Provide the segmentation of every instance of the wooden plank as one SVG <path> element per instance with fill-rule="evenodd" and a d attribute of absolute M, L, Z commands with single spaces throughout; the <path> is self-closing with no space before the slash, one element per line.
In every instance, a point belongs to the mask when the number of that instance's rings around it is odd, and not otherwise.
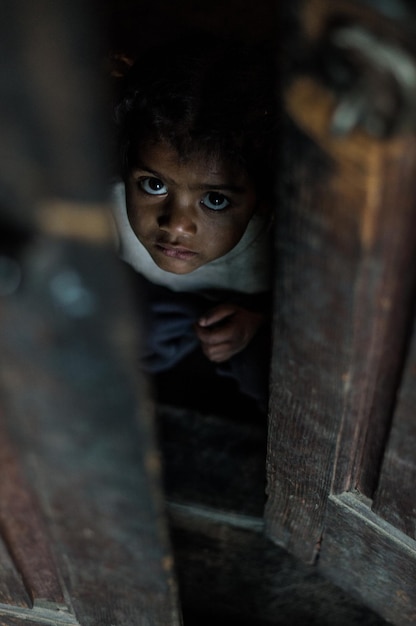
<path fill-rule="evenodd" d="M 0 604 L 11 605 L 22 607 L 28 607 L 32 604 L 27 593 L 20 576 L 5 544 L 2 538 L 0 538 Z"/>
<path fill-rule="evenodd" d="M 399 378 L 408 330 L 409 313 L 415 281 L 415 230 L 409 226 L 416 220 L 415 194 L 416 142 L 413 136 L 380 141 L 357 129 L 347 136 L 333 136 L 330 121 L 337 100 L 322 85 L 306 76 L 294 77 L 285 93 L 285 106 L 290 120 L 280 162 L 281 188 L 278 217 L 275 272 L 275 330 L 272 372 L 268 458 L 269 499 L 266 511 L 267 528 L 271 537 L 303 558 L 313 560 L 319 548 L 327 496 L 357 487 L 370 497 L 375 489 Z"/>
<path fill-rule="evenodd" d="M 104 109 L 106 96 L 101 85 L 101 54 L 97 15 L 91 4 L 76 0 L 70 4 L 48 0 L 37 3 L 4 0 L 0 8 L 0 49 L 7 61 L 1 89 L 3 108 L 0 123 L 4 140 L 0 148 L 2 201 L 2 217 L 18 240 L 6 248 L 21 272 L 20 288 L 2 297 L 0 312 L 0 391 L 5 438 L 3 450 L 10 480 L 2 482 L 3 508 L 1 514 L 8 549 L 34 598 L 34 609 L 15 611 L 20 618 L 47 623 L 70 623 L 110 625 L 169 626 L 181 623 L 164 516 L 159 478 L 159 460 L 154 437 L 151 404 L 142 379 L 137 375 L 136 344 L 137 336 L 127 282 L 114 252 L 110 222 L 102 203 L 108 193 L 107 126 Z M 67 615 L 37 605 L 61 605 L 61 595 L 71 611 Z M 22 230 L 28 235 L 23 242 L 19 237 Z"/>
<path fill-rule="evenodd" d="M 415 457 L 416 443 L 416 427 L 415 418 L 416 396 L 416 333 L 414 327 L 413 334 L 395 408 L 393 425 L 389 437 L 384 457 L 378 488 L 375 495 L 373 506 L 373 511 L 394 526 L 413 539 L 416 539 L 416 494 L 415 490 L 416 478 L 416 461 Z"/>
<path fill-rule="evenodd" d="M 56 240 L 46 238 L 35 241 L 22 260 L 24 282 L 20 291 L 5 300 L 0 313 L 2 333 L 0 380 L 6 425 L 24 473 L 44 518 L 52 551 L 72 614 L 82 626 L 107 625 L 173 626 L 180 623 L 172 560 L 163 515 L 159 461 L 153 428 L 153 408 L 143 380 L 138 375 L 136 358 L 137 334 L 126 277 L 110 246 L 78 243 L 74 239 Z"/>
<path fill-rule="evenodd" d="M 356 300 L 354 316 L 354 340 L 349 379 L 350 391 L 346 401 L 343 428 L 340 436 L 339 451 L 334 491 L 339 492 L 346 488 L 357 488 L 369 497 L 373 496 L 377 481 L 386 438 L 390 425 L 394 401 L 400 377 L 408 333 L 408 327 L 415 281 L 415 232 L 412 226 L 416 217 L 414 173 L 416 168 L 416 144 L 413 136 L 388 146 L 382 146 L 375 164 L 375 177 L 372 181 L 376 188 L 372 235 L 362 263 L 361 271 L 356 284 Z"/>
<path fill-rule="evenodd" d="M 9 439 L 7 430 L 4 426 L 4 415 L 0 415 L 0 472 L 4 479 L 0 481 L 0 527 L 18 570 L 23 578 L 27 590 L 34 606 L 41 606 L 63 610 L 67 608 L 59 580 L 58 572 L 50 549 L 48 537 L 36 502 L 24 478 L 19 462 L 18 452 Z M 19 604 L 21 594 L 18 589 L 14 589 L 10 600 L 15 604 Z"/>
<path fill-rule="evenodd" d="M 2 213 L 15 222 L 20 218 L 27 229 L 34 216 L 33 205 L 43 195 L 88 201 L 103 201 L 106 196 L 107 154 L 107 129 L 103 105 L 107 93 L 98 69 L 103 53 L 100 41 L 99 20 L 93 6 L 80 0 L 73 0 L 70 4 L 48 0 L 30 3 L 23 0 L 3 0 L 0 7 L 0 53 L 5 62 L 1 93 L 0 131 L 3 139 L 0 155 L 1 164 L 0 181 L 3 192 Z"/>
<path fill-rule="evenodd" d="M 359 216 L 355 206 L 361 187 L 347 183 L 346 174 L 334 167 L 328 152 L 295 127 L 288 127 L 280 176 L 286 184 L 279 205 L 279 221 L 276 233 L 274 349 L 272 364 L 268 461 L 269 498 L 266 511 L 267 528 L 272 537 L 302 558 L 313 560 L 320 541 L 327 496 L 330 491 L 337 439 L 342 416 L 345 389 L 350 359 L 354 286 L 359 264 Z M 343 198 L 339 189 L 348 185 L 349 194 Z"/>
<path fill-rule="evenodd" d="M 336 583 L 359 598 L 365 604 L 376 611 L 389 622 L 398 626 L 412 626 L 416 620 L 416 550 L 414 542 L 372 512 L 370 506 L 357 495 L 351 493 L 330 497 L 325 532 L 319 562 L 319 567 L 323 573 Z"/>
<path fill-rule="evenodd" d="M 362 269 L 363 258 L 372 236 L 372 218 L 374 200 L 371 196 L 368 183 L 372 170 L 371 156 L 376 160 L 383 147 L 364 136 L 348 138 L 332 138 L 328 126 L 331 104 L 326 94 L 311 81 L 298 83 L 289 94 L 288 108 L 300 127 L 306 129 L 309 137 L 296 129 L 289 130 L 285 152 L 283 180 L 288 179 L 289 190 L 283 192 L 277 232 L 274 357 L 272 365 L 271 412 L 269 447 L 269 499 L 267 517 L 276 526 L 272 536 L 306 558 L 312 558 L 320 540 L 327 495 L 330 491 L 339 433 L 347 397 L 355 389 L 351 384 L 351 369 L 362 355 L 353 355 L 356 330 L 356 283 Z M 353 424 L 345 457 L 350 461 L 357 437 L 357 415 L 346 423 Z M 350 480 L 351 469 L 346 467 L 344 481 Z M 365 422 L 368 416 L 362 411 L 360 417 Z M 362 345 L 355 341 L 356 348 L 362 350 Z"/>

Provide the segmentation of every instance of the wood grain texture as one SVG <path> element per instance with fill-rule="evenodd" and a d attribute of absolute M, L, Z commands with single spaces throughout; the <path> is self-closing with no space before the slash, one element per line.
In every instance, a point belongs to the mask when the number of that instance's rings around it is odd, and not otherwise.
<path fill-rule="evenodd" d="M 380 146 L 380 152 L 374 155 L 374 173 L 377 197 L 371 237 L 365 250 L 355 290 L 354 337 L 349 381 L 350 389 L 346 403 L 343 425 L 339 445 L 339 453 L 334 491 L 339 492 L 347 487 L 346 476 L 351 488 L 357 488 L 369 497 L 373 496 L 377 484 L 385 443 L 390 427 L 395 398 L 400 379 L 408 339 L 414 289 L 416 260 L 415 255 L 416 233 L 413 227 L 416 217 L 416 206 L 413 200 L 415 196 L 416 144 L 414 137 L 408 137 L 390 145 Z"/>
<path fill-rule="evenodd" d="M 2 100 L 1 195 L 1 228 L 5 223 L 18 240 L 23 230 L 26 240 L 8 242 L 2 231 L 0 255 L 7 249 L 22 278 L 18 287 L 0 301 L 0 378 L 2 459 L 0 527 L 15 565 L 33 599 L 34 608 L 16 610 L 16 619 L 45 623 L 66 623 L 107 626 L 175 626 L 181 622 L 159 483 L 159 461 L 152 425 L 152 406 L 142 378 L 137 375 L 136 328 L 127 282 L 109 238 L 108 208 L 102 202 L 108 198 L 109 150 L 101 65 L 99 17 L 91 4 L 76 0 L 68 4 L 45 0 L 38 3 L 5 0 L 0 6 L 0 46 L 6 75 L 1 87 Z M 48 610 L 48 606 L 66 605 L 70 612 L 64 615 Z M 5 622 L 14 620 L 2 605 Z"/>
<path fill-rule="evenodd" d="M 293 79 L 285 94 L 285 106 L 290 120 L 284 131 L 281 165 L 275 272 L 275 330 L 272 372 L 269 450 L 268 458 L 269 498 L 266 514 L 268 532 L 275 540 L 309 560 L 315 558 L 322 533 L 327 496 L 357 487 L 370 498 L 375 490 L 405 352 L 415 280 L 415 198 L 416 141 L 412 135 L 379 141 L 358 130 L 346 136 L 333 136 L 329 123 L 336 102 L 333 96 L 314 79 L 305 76 Z"/>
<path fill-rule="evenodd" d="M 0 540 L 0 604 L 11 605 L 22 607 L 27 607 L 31 606 L 31 601 L 18 571 L 2 538 Z"/>
<path fill-rule="evenodd" d="M 35 499 L 24 477 L 19 460 L 19 451 L 15 448 L 10 440 L 4 421 L 4 413 L 2 410 L 0 424 L 0 473 L 2 477 L 0 484 L 0 525 L 3 537 L 14 560 L 17 570 L 22 577 L 27 591 L 30 595 L 32 605 L 59 609 L 63 610 L 67 608 L 59 579 L 58 571 L 49 544 L 49 538 Z M 14 604 L 20 604 L 20 594 L 16 594 L 16 589 L 9 601 Z"/>
<path fill-rule="evenodd" d="M 326 527 L 318 566 L 325 575 L 374 609 L 389 622 L 398 626 L 412 626 L 416 619 L 416 551 L 414 543 L 371 511 L 367 503 L 359 495 L 345 494 L 330 498 L 327 516 Z"/>
<path fill-rule="evenodd" d="M 274 539 L 304 559 L 313 560 L 320 541 L 327 496 L 330 492 L 338 434 L 341 423 L 350 366 L 353 323 L 354 287 L 360 260 L 360 221 L 351 199 L 356 187 L 349 185 L 350 194 L 345 198 L 339 193 L 340 173 L 328 153 L 294 126 L 289 123 L 284 149 L 281 197 L 276 230 L 274 353 L 272 365 L 268 455 L 269 497 L 266 512 L 267 530 Z"/>
<path fill-rule="evenodd" d="M 267 539 L 259 528 L 257 532 L 248 526 L 244 528 L 234 521 L 233 515 L 219 523 L 218 519 L 201 516 L 199 511 L 170 509 L 172 539 L 183 601 L 185 625 L 194 626 L 206 626 L 217 622 L 235 626 L 291 626 L 292 624 L 330 626 L 381 626 L 386 623 L 383 619 L 323 577 L 315 567 L 302 563 Z"/>
<path fill-rule="evenodd" d="M 16 451 L 15 462 L 20 465 L 45 521 L 50 548 L 56 561 L 65 596 L 73 614 L 82 626 L 109 625 L 171 626 L 180 623 L 172 561 L 163 515 L 163 505 L 160 487 L 160 470 L 152 423 L 152 404 L 144 383 L 138 375 L 135 354 L 137 342 L 133 313 L 129 306 L 128 285 L 120 264 L 106 247 L 92 247 L 72 241 L 46 239 L 35 242 L 23 262 L 25 281 L 21 291 L 6 301 L 1 311 L 2 341 L 2 366 L 0 370 L 4 421 Z M 78 310 L 65 297 L 74 279 L 81 298 L 86 298 Z M 12 549 L 19 550 L 19 537 L 11 538 Z M 30 568 L 34 563 L 25 559 L 25 567 Z"/>
<path fill-rule="evenodd" d="M 409 351 L 402 378 L 394 413 L 394 418 L 383 460 L 380 478 L 373 505 L 373 510 L 391 524 L 414 540 L 416 539 L 416 494 L 415 490 L 416 480 L 416 427 L 415 418 L 416 396 L 416 333 L 413 327 L 413 335 L 410 342 Z"/>

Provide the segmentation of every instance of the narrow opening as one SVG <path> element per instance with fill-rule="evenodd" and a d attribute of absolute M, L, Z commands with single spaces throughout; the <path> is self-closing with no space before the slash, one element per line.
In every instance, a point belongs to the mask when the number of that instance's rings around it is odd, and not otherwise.
<path fill-rule="evenodd" d="M 203 146 L 199 154 L 198 137 L 190 149 L 184 147 L 184 142 L 174 144 L 176 152 L 188 149 L 182 164 L 173 166 L 159 148 L 170 131 L 161 130 L 162 141 L 155 145 L 154 136 L 150 136 L 151 149 L 135 153 L 134 139 L 126 146 L 134 179 L 130 190 L 140 208 L 143 196 L 156 205 L 159 193 L 166 206 L 157 226 L 167 234 L 158 247 L 165 246 L 163 259 L 158 266 L 169 270 L 161 280 L 155 272 L 156 288 L 153 283 L 151 270 L 143 283 L 141 272 L 135 272 L 134 250 L 126 255 L 135 290 L 141 303 L 149 299 L 163 310 L 167 325 L 154 330 L 155 307 L 150 311 L 150 325 L 145 323 L 145 343 L 150 332 L 165 334 L 169 325 L 179 324 L 178 334 L 189 332 L 189 328 L 181 325 L 177 318 L 190 310 L 197 320 L 218 309 L 219 322 L 211 315 L 205 335 L 211 334 L 206 340 L 197 337 L 193 347 L 183 336 L 173 339 L 173 353 L 183 353 L 182 359 L 174 356 L 171 366 L 167 356 L 161 367 L 151 365 L 151 378 L 157 403 L 161 446 L 164 457 L 166 498 L 172 502 L 210 508 L 228 513 L 262 518 L 265 501 L 265 457 L 266 453 L 268 368 L 270 360 L 269 322 L 271 315 L 271 298 L 260 285 L 265 268 L 261 266 L 257 275 L 235 277 L 237 288 L 231 294 L 229 283 L 219 280 L 217 293 L 211 302 L 216 276 L 209 285 L 195 281 L 195 290 L 175 286 L 188 252 L 184 250 L 186 234 L 177 253 L 175 236 L 160 220 L 168 222 L 175 209 L 168 203 L 193 202 L 198 192 L 210 209 L 195 228 L 207 228 L 206 248 L 213 249 L 213 260 L 242 248 L 240 256 L 251 253 L 242 244 L 247 223 L 242 227 L 238 220 L 229 228 L 229 216 L 213 216 L 212 203 L 231 202 L 232 210 L 241 215 L 251 178 L 241 178 L 238 160 L 240 156 L 225 165 L 221 154 L 234 149 L 222 141 L 229 131 L 225 125 L 222 137 L 213 139 L 207 132 L 201 139 Z M 201 34 L 200 49 L 210 49 L 218 38 L 235 41 L 241 49 L 266 50 L 272 64 L 275 24 L 275 2 L 269 1 L 256 6 L 234 2 L 173 3 L 162 0 L 156 2 L 132 1 L 110 2 L 107 6 L 110 44 L 109 57 L 116 101 L 125 87 L 124 76 L 134 63 L 147 73 L 161 45 L 173 55 L 181 37 Z M 242 363 L 237 374 L 224 358 L 234 350 L 242 351 L 243 339 L 235 339 L 236 347 L 225 347 L 221 356 L 207 356 L 213 329 L 216 325 L 224 327 L 225 343 L 234 338 L 226 329 L 230 319 L 239 315 L 241 311 L 268 318 L 259 331 L 252 331 L 257 321 L 251 321 L 240 332 L 253 332 L 256 341 L 244 339 L 250 349 L 258 344 Z M 233 81 L 233 67 L 230 63 L 229 75 L 211 75 L 212 90 L 220 104 L 217 108 L 220 115 L 233 115 L 233 105 L 238 115 L 238 94 L 230 109 L 224 81 Z M 241 229 L 233 241 L 221 247 L 222 233 L 233 228 Z M 240 84 L 240 98 L 245 97 L 253 109 L 256 97 L 247 98 L 243 88 L 251 89 L 249 72 L 253 70 L 247 66 L 247 85 Z M 259 177 L 261 187 L 273 187 L 272 177 L 263 170 Z M 214 186 L 212 190 L 192 191 L 191 181 Z M 263 388 L 261 393 L 251 381 L 262 369 Z M 228 189 L 229 184 L 237 182 L 243 192 Z M 257 82 L 264 91 L 276 78 L 271 74 L 268 85 Z M 221 305 L 230 305 L 232 313 L 228 318 Z M 242 284 L 253 283 L 245 292 L 238 292 Z M 127 215 L 131 226 L 134 220 L 133 207 Z M 234 275 L 240 264 L 231 260 Z M 264 110 L 262 114 L 272 117 L 276 111 Z M 181 124 L 185 123 L 182 109 L 178 114 Z M 259 91 L 258 106 L 263 106 L 262 95 Z M 170 188 L 165 202 L 164 185 Z M 249 244 L 256 246 L 256 233 Z M 196 271 L 202 273 L 205 260 Z M 147 185 L 160 185 L 151 189 L 143 188 Z M 259 115 L 254 109 L 246 115 Z M 185 173 L 188 165 L 192 179 Z M 139 224 L 133 234 L 141 233 Z M 146 129 L 137 132 L 146 137 Z M 221 241 L 216 250 L 216 237 Z M 236 141 L 246 140 L 242 134 Z M 264 141 L 259 136 L 254 143 Z M 211 226 L 216 218 L 219 225 Z M 211 141 L 210 149 L 203 148 Z M 172 276 L 173 292 L 169 282 Z"/>
<path fill-rule="evenodd" d="M 186 592 L 192 568 L 185 564 L 194 548 L 192 528 L 225 524 L 251 531 L 261 530 L 266 499 L 266 454 L 269 368 L 271 353 L 273 212 L 274 182 L 272 133 L 266 134 L 278 112 L 275 103 L 275 1 L 256 3 L 226 2 L 117 1 L 108 1 L 110 51 L 109 56 L 121 141 L 121 196 L 116 193 L 124 208 L 115 218 L 121 232 L 128 222 L 129 237 L 121 241 L 121 256 L 126 263 L 142 316 L 144 364 L 149 374 L 156 402 L 158 434 L 162 455 L 164 485 L 184 612 L 192 610 L 192 600 Z M 193 90 L 183 86 L 190 76 L 174 62 L 181 45 L 193 35 L 200 39 L 186 62 L 199 63 Z M 235 56 L 235 64 L 221 56 L 223 49 L 217 40 L 226 41 Z M 151 266 L 136 251 L 137 239 L 151 258 Z M 153 209 L 151 227 L 143 217 L 150 205 Z M 213 337 L 221 352 L 219 359 L 209 341 Z M 206 576 L 206 563 L 197 568 L 197 576 Z M 157 104 L 157 117 L 149 107 L 147 98 Z M 216 65 L 211 59 L 213 49 L 220 50 Z M 123 98 L 130 83 L 131 101 Z M 207 542 L 211 531 L 199 531 Z M 188 271 L 196 253 L 196 268 Z"/>

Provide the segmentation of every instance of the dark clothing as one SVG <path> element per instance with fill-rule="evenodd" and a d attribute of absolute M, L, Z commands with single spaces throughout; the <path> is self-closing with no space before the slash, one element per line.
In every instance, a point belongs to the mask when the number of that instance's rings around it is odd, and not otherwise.
<path fill-rule="evenodd" d="M 205 312 L 220 302 L 233 302 L 252 310 L 263 310 L 268 304 L 270 299 L 269 295 L 257 296 L 248 296 L 237 293 L 220 293 L 200 294 L 175 292 L 165 287 L 157 286 L 138 275 L 138 287 L 141 295 L 142 309 L 144 317 L 144 330 L 140 358 L 144 370 L 153 375 L 171 369 L 200 346 L 194 327 L 197 321 Z M 269 324 L 264 324 L 245 349 L 228 360 L 216 366 L 218 375 L 232 377 L 238 384 L 241 392 L 255 399 L 261 409 L 265 410 L 267 406 L 268 390 L 268 378 L 270 354 L 270 339 Z"/>

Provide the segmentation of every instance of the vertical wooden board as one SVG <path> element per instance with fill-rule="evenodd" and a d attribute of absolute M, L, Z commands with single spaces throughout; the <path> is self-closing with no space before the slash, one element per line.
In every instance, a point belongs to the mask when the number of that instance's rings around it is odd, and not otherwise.
<path fill-rule="evenodd" d="M 11 605 L 25 607 L 29 607 L 31 603 L 22 580 L 5 544 L 1 538 L 0 541 L 0 604 Z"/>
<path fill-rule="evenodd" d="M 267 462 L 268 498 L 265 515 L 267 532 L 272 539 L 305 560 L 313 561 L 319 548 L 327 497 L 330 491 L 335 458 L 338 433 L 341 423 L 351 350 L 354 284 L 358 270 L 360 246 L 360 218 L 356 206 L 362 196 L 361 185 L 340 171 L 339 160 L 330 151 L 328 123 L 332 104 L 315 93 L 310 98 L 293 91 L 294 76 L 284 76 L 284 106 L 287 122 L 282 127 L 277 176 L 278 185 L 275 260 L 275 305 L 273 354 L 271 372 L 269 431 Z M 294 40 L 287 43 L 289 58 L 282 61 L 291 71 L 305 44 L 298 12 L 289 31 Z M 340 196 L 340 189 L 348 190 L 345 199 Z"/>
<path fill-rule="evenodd" d="M 275 277 L 275 330 L 272 369 L 268 463 L 269 498 L 266 516 L 269 535 L 302 557 L 313 559 L 321 537 L 327 497 L 331 492 L 339 493 L 357 486 L 368 496 L 373 495 L 388 430 L 407 337 L 408 314 L 415 281 L 415 190 L 416 142 L 412 135 L 381 141 L 357 130 L 344 137 L 331 133 L 331 118 L 337 101 L 318 81 L 306 76 L 293 77 L 285 92 L 285 108 L 293 123 L 286 133 L 278 178 L 284 188 L 279 197 Z M 307 135 L 300 148 L 296 149 L 295 132 Z"/>
<path fill-rule="evenodd" d="M 372 215 L 366 215 L 374 224 L 367 230 L 363 230 L 364 253 L 361 270 L 356 285 L 354 320 L 354 341 L 349 380 L 350 391 L 346 402 L 343 426 L 340 437 L 338 458 L 334 489 L 338 493 L 345 489 L 356 488 L 369 497 L 373 497 L 377 483 L 386 440 L 390 427 L 394 403 L 401 375 L 408 336 L 415 281 L 416 255 L 416 232 L 413 226 L 416 220 L 415 185 L 416 157 L 416 142 L 413 135 L 382 144 L 378 155 L 373 155 L 374 179 L 370 176 L 368 183 L 376 195 Z M 368 227 L 363 220 L 363 229 Z"/>
<path fill-rule="evenodd" d="M 401 381 L 394 413 L 393 423 L 384 455 L 380 478 L 373 505 L 373 511 L 414 540 L 416 539 L 416 455 L 416 423 L 415 418 L 416 396 L 416 334 L 414 326 L 408 356 Z"/>
<path fill-rule="evenodd" d="M 270 536 L 303 558 L 313 560 L 320 540 L 327 495 L 330 490 L 337 438 L 343 409 L 345 379 L 349 367 L 354 280 L 357 272 L 358 222 L 347 200 L 341 201 L 337 188 L 338 180 L 329 156 L 309 138 L 293 127 L 288 131 L 283 169 L 278 176 L 289 179 L 278 212 L 275 280 L 274 355 L 272 360 L 268 462 L 268 501 L 266 511 L 266 522 Z"/>
<path fill-rule="evenodd" d="M 34 243 L 24 262 L 22 289 L 4 302 L 1 312 L 3 366 L 0 375 L 7 425 L 29 484 L 38 502 L 69 607 L 81 626 L 108 625 L 172 626 L 180 623 L 172 561 L 163 512 L 158 458 L 153 431 L 151 402 L 136 368 L 137 333 L 126 282 L 121 266 L 106 246 L 46 239 Z"/>
<path fill-rule="evenodd" d="M 66 605 L 53 557 L 51 552 L 47 534 L 39 514 L 37 502 L 26 482 L 19 458 L 19 452 L 10 439 L 5 424 L 5 413 L 0 411 L 0 471 L 2 478 L 0 482 L 0 526 L 2 535 L 8 547 L 9 555 L 3 566 L 3 576 L 0 584 L 6 584 L 9 578 L 4 567 L 12 557 L 14 565 L 16 579 L 20 578 L 20 585 L 14 584 L 8 602 L 16 606 L 47 606 L 54 609 L 66 610 Z M 24 597 L 30 594 L 30 602 Z"/>
<path fill-rule="evenodd" d="M 51 615 L 39 617 L 39 603 L 61 604 L 60 593 L 69 609 L 69 623 L 110 625 L 169 626 L 180 622 L 166 528 L 164 523 L 157 454 L 149 400 L 136 370 L 136 331 L 123 274 L 113 252 L 109 219 L 100 203 L 108 193 L 107 127 L 99 45 L 98 16 L 92 4 L 76 0 L 66 3 L 44 0 L 32 3 L 5 0 L 1 5 L 0 44 L 4 59 L 1 92 L 3 141 L 0 148 L 1 171 L 2 221 L 18 239 L 24 229 L 25 241 L 8 241 L 2 230 L 2 242 L 21 273 L 20 288 L 2 295 L 0 306 L 0 392 L 4 430 L 14 452 L 10 461 L 17 490 L 14 502 L 12 481 L 3 483 L 3 521 L 9 549 L 35 602 L 32 614 L 20 612 L 22 619 L 51 620 Z M 61 199 L 46 204 L 46 197 Z"/>
<path fill-rule="evenodd" d="M 337 166 L 326 175 L 324 168 L 319 174 L 327 179 L 324 191 L 318 175 L 312 180 L 304 174 L 298 181 L 295 172 L 308 165 L 306 151 L 292 167 L 293 184 L 304 193 L 281 214 L 281 223 L 277 233 L 274 357 L 272 365 L 271 408 L 268 468 L 269 476 L 269 500 L 267 514 L 270 524 L 277 524 L 271 534 L 291 548 L 291 533 L 301 555 L 307 542 L 318 544 L 320 538 L 326 498 L 332 489 L 337 493 L 357 486 L 369 496 L 373 494 L 400 373 L 407 334 L 408 315 L 414 286 L 414 230 L 410 226 L 415 216 L 414 193 L 415 144 L 413 138 L 384 145 L 356 135 L 348 139 L 326 139 Z"/>
<path fill-rule="evenodd" d="M 413 122 L 401 127 L 400 123 L 409 113 L 405 108 L 391 109 L 385 130 L 382 141 L 372 140 L 372 135 L 360 131 L 362 118 L 358 118 L 349 135 L 337 138 L 336 130 L 331 136 L 329 130 L 334 127 L 334 111 L 354 106 L 350 100 L 352 85 L 361 86 L 366 110 L 375 112 L 380 97 L 375 93 L 384 93 L 391 98 L 406 99 L 404 93 L 398 96 L 393 87 L 394 80 L 384 82 L 379 73 L 383 64 L 361 46 L 337 46 L 335 42 L 344 27 L 368 36 L 368 44 L 377 43 L 378 48 L 397 55 L 397 67 L 414 65 L 411 43 L 413 36 L 411 28 L 413 14 L 410 5 L 397 13 L 369 2 L 312 0 L 303 2 L 300 21 L 312 55 L 317 55 L 311 65 L 316 77 L 315 85 L 308 79 L 299 82 L 288 96 L 289 107 L 298 123 L 332 154 L 345 172 L 349 169 L 349 183 L 351 187 L 361 187 L 361 193 L 351 205 L 351 211 L 361 211 L 360 230 L 361 260 L 355 288 L 352 359 L 348 382 L 351 391 L 347 398 L 333 490 L 338 493 L 356 486 L 370 498 L 374 494 L 406 347 L 415 282 L 416 214 L 415 192 L 416 142 Z M 334 75 L 342 71 L 340 67 L 350 67 L 350 86 L 339 87 Z M 347 197 L 351 191 L 345 186 L 338 191 Z M 333 90 L 325 95 L 319 81 Z M 366 92 L 365 86 L 367 82 L 373 85 L 373 90 Z M 384 67 L 386 76 L 395 71 Z"/>
<path fill-rule="evenodd" d="M 322 573 L 344 589 L 350 592 L 388 621 L 397 626 L 412 626 L 416 620 L 416 552 L 414 542 L 375 515 L 360 496 L 352 493 L 330 498 L 324 536 L 318 565 Z"/>
<path fill-rule="evenodd" d="M 32 222 L 34 201 L 46 194 L 56 197 L 74 198 L 92 201 L 103 201 L 106 195 L 105 179 L 108 169 L 108 143 L 104 104 L 106 96 L 100 65 L 103 53 L 100 43 L 102 23 L 93 3 L 74 0 L 70 3 L 42 0 L 31 2 L 24 0 L 2 0 L 0 7 L 0 53 L 4 61 L 1 68 L 1 95 L 0 134 L 4 138 L 0 150 L 0 185 L 2 189 L 2 212 L 15 221 L 21 218 L 25 227 Z"/>

